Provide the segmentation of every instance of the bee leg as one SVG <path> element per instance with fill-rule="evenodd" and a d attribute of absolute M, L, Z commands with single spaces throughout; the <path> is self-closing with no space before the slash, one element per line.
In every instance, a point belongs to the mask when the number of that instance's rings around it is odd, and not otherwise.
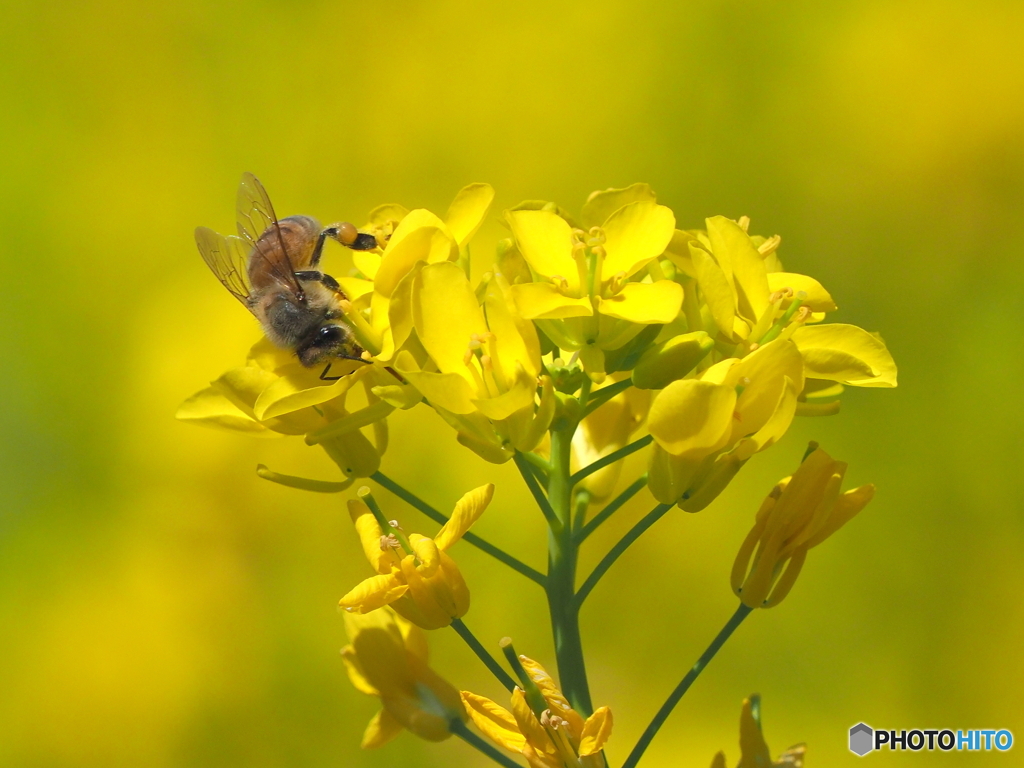
<path fill-rule="evenodd" d="M 328 376 L 332 364 L 328 363 L 324 370 L 321 373 L 319 377 L 320 380 L 329 381 L 334 381 L 338 380 L 342 378 L 342 376 Z"/>
<path fill-rule="evenodd" d="M 341 288 L 337 280 L 330 275 L 316 270 L 308 270 L 306 271 L 299 271 L 294 273 L 295 277 L 300 280 L 312 282 L 319 282 L 327 288 L 340 294 L 343 298 L 347 298 Z"/>
<path fill-rule="evenodd" d="M 319 235 L 311 257 L 310 265 L 314 267 L 318 266 L 319 262 L 321 258 L 324 244 L 327 238 L 337 239 L 339 231 L 337 226 L 331 226 L 322 230 Z"/>

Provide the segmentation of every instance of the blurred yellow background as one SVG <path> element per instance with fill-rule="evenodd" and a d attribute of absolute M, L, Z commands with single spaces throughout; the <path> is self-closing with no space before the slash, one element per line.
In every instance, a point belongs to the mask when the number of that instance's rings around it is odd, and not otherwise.
<path fill-rule="evenodd" d="M 608 755 L 618 766 L 658 705 L 734 609 L 727 572 L 762 495 L 795 466 L 809 438 L 851 464 L 850 485 L 876 482 L 878 497 L 859 518 L 814 553 L 783 606 L 754 614 L 702 676 L 654 743 L 642 766 L 706 766 L 721 747 L 735 764 L 740 701 L 754 690 L 763 694 L 765 733 L 774 753 L 806 740 L 810 768 L 857 764 L 846 748 L 846 728 L 862 720 L 879 727 L 1009 728 L 1024 739 L 1020 699 L 1024 637 L 1022 476 L 1024 121 L 1024 6 L 1009 0 L 886 2 L 382 2 L 14 2 L 0 24 L 0 209 L 4 271 L 0 432 L 0 766 L 482 766 L 489 763 L 461 743 L 425 744 L 406 734 L 377 754 L 358 751 L 359 738 L 377 703 L 349 686 L 337 651 L 345 642 L 336 599 L 368 573 L 341 498 L 276 487 L 255 477 L 257 461 L 283 472 L 335 479 L 336 469 L 300 440 L 257 440 L 176 423 L 177 403 L 242 359 L 259 329 L 208 273 L 191 240 L 197 223 L 231 231 L 236 180 L 245 169 L 260 175 L 281 213 L 356 220 L 384 201 L 443 212 L 457 188 L 477 180 L 495 185 L 497 204 L 473 245 L 476 274 L 490 264 L 500 210 L 525 198 L 550 199 L 576 211 L 591 190 L 647 180 L 686 228 L 708 215 L 752 216 L 752 232 L 783 235 L 783 263 L 820 279 L 841 306 L 834 319 L 883 333 L 901 369 L 899 390 L 848 390 L 838 417 L 799 420 L 782 443 L 752 461 L 715 505 L 698 515 L 671 514 L 618 561 L 582 614 L 595 703 L 611 705 L 617 720 Z M 499 494 L 477 529 L 538 568 L 544 565 L 543 522 L 512 466 L 493 467 L 458 447 L 451 430 L 422 408 L 392 417 L 392 444 L 382 470 L 443 509 L 471 487 L 494 480 Z M 510 633 L 521 650 L 554 667 L 543 597 L 535 587 L 463 543 L 454 552 L 474 593 L 467 624 L 489 644 Z M 498 698 L 501 691 L 453 632 L 430 634 L 434 666 L 456 684 Z M 646 491 L 587 543 L 583 574 L 653 502 Z M 437 528 L 382 491 L 386 511 L 428 534 Z M 938 765 L 943 757 L 873 754 L 873 765 Z M 960 754 L 957 765 L 1010 764 L 1010 755 Z M 346 257 L 335 247 L 325 259 L 343 272 Z"/>

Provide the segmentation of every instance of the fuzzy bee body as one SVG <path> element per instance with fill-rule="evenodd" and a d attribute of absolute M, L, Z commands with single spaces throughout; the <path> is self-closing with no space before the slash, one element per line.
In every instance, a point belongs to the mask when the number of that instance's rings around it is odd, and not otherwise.
<path fill-rule="evenodd" d="M 339 301 L 346 298 L 336 280 L 318 269 L 324 243 L 329 237 L 354 250 L 366 250 L 377 247 L 376 240 L 348 223 L 335 224 L 324 228 L 312 217 L 297 215 L 278 220 L 265 190 L 254 175 L 243 174 L 239 188 L 237 212 L 238 236 L 223 236 L 206 227 L 196 228 L 196 241 L 201 255 L 222 284 L 256 317 L 270 341 L 280 347 L 293 350 L 303 366 L 312 367 L 333 359 L 361 360 L 363 351 L 356 342 L 351 329 L 344 321 Z M 328 378 L 329 363 L 320 378 Z"/>

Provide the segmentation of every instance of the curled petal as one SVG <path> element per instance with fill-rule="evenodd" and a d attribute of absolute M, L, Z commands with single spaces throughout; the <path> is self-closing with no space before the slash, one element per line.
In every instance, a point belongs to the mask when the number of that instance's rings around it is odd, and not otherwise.
<path fill-rule="evenodd" d="M 766 268 L 763 259 L 748 235 L 738 223 L 723 216 L 716 216 L 706 220 L 707 232 L 713 254 L 726 273 L 731 276 L 737 292 L 737 306 L 743 316 L 753 323 L 762 316 L 768 306 L 769 291 Z"/>
<path fill-rule="evenodd" d="M 489 332 L 482 311 L 474 292 L 461 268 L 452 262 L 425 266 L 422 270 L 413 296 L 413 319 L 419 340 L 443 373 L 458 373 L 468 381 L 472 381 L 465 362 L 465 357 L 473 336 L 483 336 Z"/>
<path fill-rule="evenodd" d="M 579 755 L 584 756 L 595 754 L 601 751 L 611 734 L 613 723 L 611 710 L 607 707 L 600 707 L 585 722 L 580 740 Z"/>
<path fill-rule="evenodd" d="M 404 595 L 409 588 L 394 574 L 385 574 L 372 577 L 363 581 L 349 592 L 340 600 L 339 605 L 343 610 L 365 614 L 392 603 Z"/>
<path fill-rule="evenodd" d="M 392 235 L 381 257 L 380 265 L 374 277 L 375 292 L 389 298 L 401 278 L 411 270 L 417 261 L 423 261 L 430 264 L 458 258 L 458 244 L 451 236 L 445 224 L 434 214 L 423 209 L 416 209 L 406 216 Z"/>
<path fill-rule="evenodd" d="M 802 292 L 804 294 L 802 306 L 806 306 L 815 312 L 826 312 L 835 311 L 837 307 L 828 291 L 815 279 L 801 274 L 781 272 L 768 273 L 768 284 L 770 292 L 773 293 L 787 289 L 791 291 L 783 303 L 782 308 L 785 309 L 796 295 Z"/>
<path fill-rule="evenodd" d="M 791 337 L 802 354 L 807 376 L 835 381 L 845 384 L 864 387 L 895 387 L 897 383 L 897 373 L 895 363 L 881 338 L 856 326 L 843 324 L 827 324 L 801 327 Z"/>
<path fill-rule="evenodd" d="M 698 283 L 709 311 L 720 331 L 728 336 L 732 336 L 734 325 L 737 298 L 731 280 L 717 261 L 706 251 L 691 242 L 688 246 Z"/>
<path fill-rule="evenodd" d="M 460 539 L 485 510 L 493 498 L 494 484 L 487 484 L 471 491 L 462 496 L 456 504 L 451 517 L 434 538 L 435 543 L 440 550 L 446 550 Z"/>

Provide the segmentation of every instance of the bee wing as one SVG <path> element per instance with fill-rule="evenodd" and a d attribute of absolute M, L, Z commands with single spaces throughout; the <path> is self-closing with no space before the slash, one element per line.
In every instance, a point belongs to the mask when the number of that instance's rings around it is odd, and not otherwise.
<path fill-rule="evenodd" d="M 225 288 L 251 311 L 250 298 L 252 291 L 247 274 L 247 257 L 248 245 L 240 238 L 233 236 L 226 237 L 206 227 L 198 227 L 195 231 L 195 237 L 198 248 L 205 262 Z"/>
<path fill-rule="evenodd" d="M 248 243 L 252 250 L 251 258 L 264 260 L 268 271 L 280 282 L 289 287 L 297 296 L 303 296 L 303 291 L 294 275 L 294 262 L 288 252 L 285 240 L 281 233 L 279 223 L 268 194 L 260 182 L 253 174 L 246 172 L 242 176 L 238 189 L 236 210 L 238 234 Z M 282 258 L 274 258 L 265 244 L 260 243 L 260 237 L 272 227 Z"/>

